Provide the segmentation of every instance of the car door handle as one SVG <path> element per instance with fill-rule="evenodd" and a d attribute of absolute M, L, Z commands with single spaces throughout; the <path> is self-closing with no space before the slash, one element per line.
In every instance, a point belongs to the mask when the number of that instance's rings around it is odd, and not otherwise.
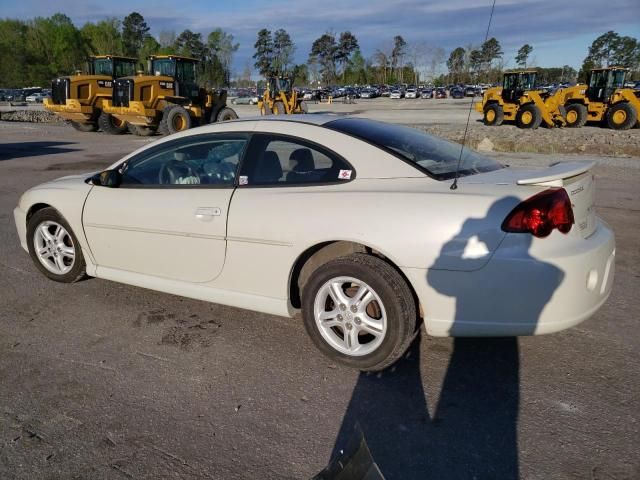
<path fill-rule="evenodd" d="M 195 212 L 196 218 L 203 220 L 207 219 L 211 219 L 211 217 L 217 216 L 221 216 L 221 209 L 217 207 L 198 207 Z"/>

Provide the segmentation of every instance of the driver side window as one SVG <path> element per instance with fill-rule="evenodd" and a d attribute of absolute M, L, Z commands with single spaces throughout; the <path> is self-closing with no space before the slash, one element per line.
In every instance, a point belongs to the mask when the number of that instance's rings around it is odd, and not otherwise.
<path fill-rule="evenodd" d="M 247 144 L 247 137 L 243 135 L 213 135 L 190 137 L 161 145 L 127 161 L 121 168 L 122 178 L 121 187 L 137 188 L 171 186 L 194 187 L 234 186 L 238 166 Z"/>

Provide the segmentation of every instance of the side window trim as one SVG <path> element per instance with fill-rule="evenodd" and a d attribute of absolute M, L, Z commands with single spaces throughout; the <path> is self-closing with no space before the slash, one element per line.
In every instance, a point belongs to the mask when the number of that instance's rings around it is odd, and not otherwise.
<path fill-rule="evenodd" d="M 333 150 L 325 146 L 308 139 L 286 134 L 265 132 L 253 132 L 250 136 L 247 147 L 245 148 L 243 157 L 239 163 L 238 174 L 236 177 L 236 186 L 240 188 L 266 188 L 311 187 L 344 184 L 346 184 L 356 179 L 357 173 L 352 164 L 339 154 Z M 266 146 L 273 141 L 287 141 L 311 148 L 328 157 L 341 162 L 351 171 L 350 179 L 340 179 L 336 178 L 334 181 L 314 182 L 304 182 L 292 183 L 284 182 L 264 184 L 252 184 L 250 177 L 247 184 L 241 184 L 240 179 L 246 172 L 246 168 L 252 164 L 252 160 L 248 158 L 251 155 L 255 155 L 253 163 L 262 156 L 263 151 Z M 259 151 L 255 151 L 258 147 Z"/>
<path fill-rule="evenodd" d="M 162 143 L 145 150 L 121 163 L 116 168 L 121 169 L 126 165 L 130 166 L 142 161 L 163 151 L 175 148 L 192 143 L 211 141 L 218 139 L 231 138 L 246 139 L 246 144 L 241 153 L 236 170 L 235 178 L 233 183 L 223 184 L 138 184 L 132 183 L 128 184 L 124 183 L 119 186 L 119 188 L 133 189 L 233 189 L 237 187 L 238 175 L 241 170 L 245 157 L 248 151 L 252 136 L 251 132 L 239 131 L 241 132 L 234 132 L 205 133 L 181 138 Z"/>

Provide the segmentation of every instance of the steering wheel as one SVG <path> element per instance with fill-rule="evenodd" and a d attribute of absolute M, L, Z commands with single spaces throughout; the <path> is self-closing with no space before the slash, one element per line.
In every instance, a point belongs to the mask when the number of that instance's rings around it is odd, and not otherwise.
<path fill-rule="evenodd" d="M 158 179 L 160 184 L 178 184 L 178 178 L 194 177 L 199 178 L 190 166 L 183 161 L 171 160 L 163 165 L 160 170 Z"/>

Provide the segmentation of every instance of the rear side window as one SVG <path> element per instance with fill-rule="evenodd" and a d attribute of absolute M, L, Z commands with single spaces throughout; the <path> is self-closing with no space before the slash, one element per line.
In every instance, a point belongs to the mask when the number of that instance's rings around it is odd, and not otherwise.
<path fill-rule="evenodd" d="M 323 147 L 298 138 L 268 134 L 256 134 L 252 138 L 239 178 L 239 185 L 252 185 L 256 186 L 277 185 L 284 186 L 310 184 L 322 184 L 349 181 L 355 177 L 355 172 L 347 162 L 335 153 Z"/>
<path fill-rule="evenodd" d="M 438 180 L 445 180 L 454 178 L 460 161 L 460 167 L 459 176 L 464 176 L 501 169 L 502 165 L 467 148 L 463 150 L 462 158 L 460 160 L 461 145 L 456 144 L 413 128 L 358 118 L 342 118 L 326 123 L 325 127 L 359 138 L 384 150 L 412 165 L 421 171 Z"/>

